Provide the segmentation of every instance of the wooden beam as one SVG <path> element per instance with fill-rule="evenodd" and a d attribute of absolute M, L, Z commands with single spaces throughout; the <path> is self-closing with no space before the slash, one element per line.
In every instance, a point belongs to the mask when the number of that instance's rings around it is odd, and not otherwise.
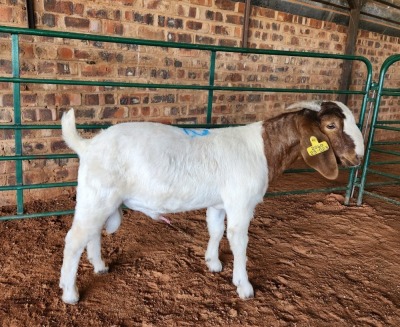
<path fill-rule="evenodd" d="M 350 8 L 350 9 L 354 9 L 357 8 L 357 4 L 358 0 L 347 0 L 348 4 Z"/>
<path fill-rule="evenodd" d="M 251 8 L 251 0 L 245 0 L 245 5 L 244 20 L 242 32 L 242 44 L 241 44 L 243 48 L 247 48 L 248 46 L 248 41 L 249 27 Z"/>
<path fill-rule="evenodd" d="M 362 10 L 360 9 L 365 5 L 368 0 L 347 0 L 348 6 L 349 4 L 350 9 L 358 9 Z"/>
<path fill-rule="evenodd" d="M 358 34 L 360 18 L 361 9 L 365 4 L 367 0 L 347 0 L 351 9 L 350 10 L 350 17 L 348 26 L 347 39 L 345 49 L 345 55 L 354 55 Z M 342 76 L 340 84 L 340 90 L 348 90 L 351 84 L 352 71 L 352 67 L 353 61 L 344 61 L 342 69 Z M 347 104 L 348 99 L 348 95 L 346 94 L 339 95 L 339 100 Z"/>
<path fill-rule="evenodd" d="M 34 10 L 35 12 L 34 4 L 34 0 L 26 0 L 26 11 L 28 24 L 28 28 L 33 29 L 35 29 L 36 28 L 35 23 L 35 19 Z"/>

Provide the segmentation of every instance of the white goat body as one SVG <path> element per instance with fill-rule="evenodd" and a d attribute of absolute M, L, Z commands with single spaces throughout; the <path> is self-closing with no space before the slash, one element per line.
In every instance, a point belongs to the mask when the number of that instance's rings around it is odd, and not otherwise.
<path fill-rule="evenodd" d="M 104 207 L 110 207 L 113 212 L 123 203 L 130 208 L 144 213 L 155 220 L 160 214 L 179 212 L 215 206 L 222 206 L 226 202 L 246 194 L 254 195 L 247 201 L 253 204 L 261 201 L 266 190 L 267 168 L 263 141 L 261 137 L 263 123 L 259 122 L 242 127 L 207 130 L 207 136 L 197 136 L 189 135 L 184 131 L 194 131 L 155 123 L 123 123 L 111 127 L 94 138 L 89 140 L 82 139 L 72 130 L 65 129 L 64 136 L 67 143 L 79 155 L 80 163 L 78 182 L 78 193 L 85 192 L 85 206 L 90 204 L 91 193 L 95 194 L 94 202 L 99 202 L 103 211 L 109 211 Z M 63 123 L 73 124 L 73 110 L 65 116 Z"/>
<path fill-rule="evenodd" d="M 206 254 L 206 263 L 211 271 L 220 271 L 222 266 L 218 256 L 218 247 L 224 232 L 224 219 L 227 214 L 227 234 L 234 257 L 233 281 L 241 298 L 253 297 L 253 289 L 248 279 L 246 268 L 246 251 L 248 240 L 247 231 L 256 205 L 261 202 L 271 179 L 282 171 L 304 152 L 301 148 L 303 143 L 309 144 L 310 134 L 325 140 L 333 147 L 335 143 L 334 137 L 324 135 L 319 124 L 325 118 L 318 112 L 312 113 L 309 109 L 283 115 L 270 121 L 253 123 L 246 126 L 207 130 L 193 130 L 152 123 L 124 123 L 113 126 L 90 140 L 82 139 L 76 131 L 73 109 L 63 116 L 62 123 L 63 135 L 66 142 L 80 157 L 75 217 L 71 229 L 67 234 L 60 283 L 63 290 L 63 300 L 67 303 L 76 303 L 79 297 L 75 282 L 80 257 L 86 246 L 89 259 L 94 266 L 95 272 L 104 272 L 108 269 L 101 257 L 100 239 L 103 226 L 110 234 L 118 229 L 121 219 L 121 204 L 145 214 L 156 220 L 162 219 L 162 214 L 207 208 L 207 221 L 210 238 Z M 335 178 L 337 174 L 336 157 L 340 157 L 340 149 L 330 149 L 329 152 L 312 159 L 305 158 L 306 162 L 328 178 Z M 346 150 L 346 158 L 353 164 L 358 164 L 363 152 L 359 146 L 361 134 L 357 128 L 359 134 L 349 135 L 354 144 Z M 344 116 L 348 123 L 355 124 L 347 111 Z M 328 115 L 339 125 L 339 120 L 329 111 Z M 282 161 L 281 167 L 276 168 L 277 162 L 283 158 L 290 158 Z M 346 110 L 336 105 L 341 114 Z M 268 176 L 268 170 L 273 174 Z"/>

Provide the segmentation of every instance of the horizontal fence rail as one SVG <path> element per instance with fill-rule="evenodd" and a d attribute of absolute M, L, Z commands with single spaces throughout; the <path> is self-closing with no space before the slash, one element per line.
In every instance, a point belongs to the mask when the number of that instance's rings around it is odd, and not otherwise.
<path fill-rule="evenodd" d="M 11 45 L 12 76 L 0 76 L 0 82 L 12 84 L 13 90 L 14 112 L 14 122 L 10 124 L 0 124 L 0 130 L 13 130 L 15 139 L 15 156 L 0 156 L 0 161 L 15 161 L 16 180 L 15 185 L 0 186 L 0 191 L 12 190 L 16 191 L 16 215 L 0 217 L 0 220 L 51 216 L 69 214 L 73 212 L 73 210 L 32 214 L 24 214 L 24 190 L 70 186 L 75 186 L 77 182 L 52 183 L 23 185 L 23 169 L 22 164 L 24 160 L 47 159 L 57 159 L 76 158 L 75 154 L 60 154 L 24 155 L 22 149 L 22 131 L 42 129 L 60 129 L 60 125 L 45 124 L 41 125 L 33 124 L 23 124 L 21 116 L 21 100 L 20 87 L 21 83 L 59 85 L 103 86 L 112 87 L 159 89 L 171 89 L 201 91 L 207 91 L 206 124 L 189 125 L 193 127 L 202 127 L 215 128 L 227 126 L 212 124 L 213 98 L 215 91 L 238 92 L 236 91 L 255 92 L 295 93 L 320 94 L 349 94 L 362 96 L 362 103 L 358 124 L 361 129 L 364 124 L 366 105 L 370 101 L 369 96 L 372 80 L 372 65 L 366 57 L 335 54 L 290 51 L 240 48 L 146 40 L 120 37 L 113 37 L 97 35 L 43 30 L 37 30 L 0 26 L 0 33 L 11 35 Z M 20 36 L 28 36 L 33 36 L 58 38 L 143 46 L 182 49 L 205 51 L 209 52 L 209 74 L 208 83 L 203 85 L 197 85 L 154 83 L 144 83 L 105 81 L 94 81 L 67 79 L 31 78 L 20 77 Z M 225 86 L 215 85 L 216 58 L 218 53 L 231 53 L 297 57 L 331 59 L 357 61 L 364 64 L 367 72 L 362 91 L 352 90 L 318 89 L 296 88 L 254 87 Z M 268 193 L 269 196 L 288 194 L 300 194 L 314 192 L 346 191 L 347 200 L 353 188 L 357 186 L 356 169 L 351 169 L 349 175 L 349 181 L 347 186 L 334 188 L 299 190 L 284 192 Z M 77 126 L 81 129 L 99 129 L 107 127 L 107 125 L 90 124 Z M 289 172 L 301 172 L 301 170 L 292 170 Z M 306 173 L 313 170 L 305 169 Z M 188 125 L 178 125 L 184 127 Z"/>

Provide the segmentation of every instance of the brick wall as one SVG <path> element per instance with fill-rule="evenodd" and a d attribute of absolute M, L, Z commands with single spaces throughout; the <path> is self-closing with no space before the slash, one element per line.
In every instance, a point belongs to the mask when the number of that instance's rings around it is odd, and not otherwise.
<path fill-rule="evenodd" d="M 37 0 L 35 4 L 36 28 L 167 41 L 240 47 L 244 10 L 244 4 L 227 0 L 131 0 L 75 1 Z M 208 79 L 209 53 L 196 50 L 180 50 L 41 37 L 21 37 L 21 75 L 25 77 L 37 77 L 61 79 L 131 81 L 136 82 L 206 84 Z M 156 90 L 87 86 L 72 86 L 28 84 L 21 85 L 23 121 L 27 123 L 49 124 L 58 123 L 63 112 L 71 107 L 75 108 L 79 122 L 110 122 L 147 120 L 171 123 L 205 123 L 207 93 L 203 91 Z M 216 84 L 269 87 L 322 89 L 339 87 L 342 61 L 333 60 L 247 55 L 225 53 L 217 57 Z M 251 48 L 343 53 L 348 30 L 343 26 L 253 6 L 251 16 L 249 43 Z M 321 95 L 235 92 L 215 92 L 213 123 L 244 123 L 270 117 L 282 112 L 286 104 L 299 100 L 329 98 L 334 96 Z M 34 160 L 24 162 L 24 181 L 26 184 L 75 180 L 76 176 L 77 160 Z M 356 52 L 372 61 L 376 74 L 385 57 L 400 52 L 400 39 L 360 30 Z M 23 132 L 23 149 L 25 154 L 64 153 L 68 152 L 57 130 L 33 130 Z M 25 1 L 0 0 L 0 25 L 26 27 Z M 0 82 L 0 123 L 11 123 L 13 119 L 12 85 Z M 0 35 L 0 75 L 11 77 L 10 40 L 8 35 Z M 13 131 L 0 131 L 0 155 L 14 155 Z M 13 163 L 0 162 L 0 185 L 14 184 L 15 179 Z M 356 63 L 351 88 L 360 90 L 365 79 L 366 71 L 362 64 Z M 399 99 L 385 99 L 384 110 L 387 117 L 399 119 Z M 46 196 L 46 191 L 26 191 L 27 199 Z M 13 192 L 3 192 L 2 203 L 14 202 Z M 394 86 L 399 85 L 400 75 L 393 73 L 388 80 Z M 358 110 L 360 97 L 352 97 L 349 104 Z M 51 197 L 58 192 L 69 192 L 70 189 L 51 190 Z"/>

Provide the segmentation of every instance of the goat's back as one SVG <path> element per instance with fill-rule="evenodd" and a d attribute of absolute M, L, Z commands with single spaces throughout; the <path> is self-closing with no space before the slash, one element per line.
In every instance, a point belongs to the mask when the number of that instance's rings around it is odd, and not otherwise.
<path fill-rule="evenodd" d="M 135 199 L 140 202 L 159 201 L 155 206 L 168 202 L 169 207 L 163 211 L 183 211 L 222 203 L 228 193 L 230 198 L 247 194 L 253 194 L 258 198 L 264 194 L 267 184 L 267 168 L 262 137 L 262 123 L 256 123 L 245 126 L 206 130 L 196 129 L 186 129 L 155 123 L 123 123 L 111 127 L 93 138 L 85 153 L 80 156 L 81 162 L 78 185 L 89 184 L 114 189 L 125 199 Z M 181 208 L 187 202 L 187 208 Z M 172 210 L 173 206 L 179 209 Z"/>

